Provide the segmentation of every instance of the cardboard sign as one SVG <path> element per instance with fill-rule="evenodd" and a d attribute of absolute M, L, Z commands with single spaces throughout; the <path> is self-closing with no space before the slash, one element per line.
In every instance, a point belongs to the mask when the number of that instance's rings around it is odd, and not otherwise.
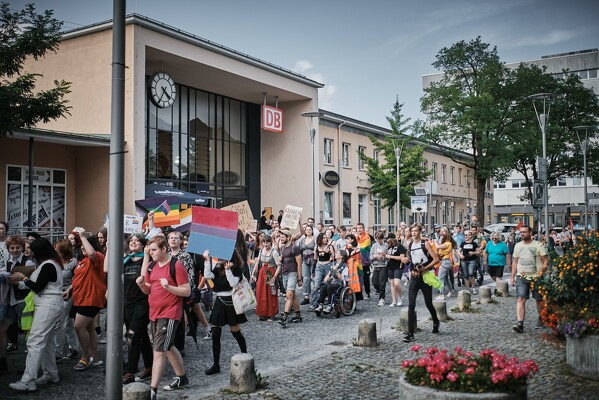
<path fill-rule="evenodd" d="M 298 223 L 300 219 L 303 208 L 290 205 L 285 205 L 283 217 L 281 223 L 281 227 L 295 229 L 298 227 Z"/>
<path fill-rule="evenodd" d="M 238 216 L 238 228 L 244 231 L 248 230 L 255 231 L 256 226 L 256 222 L 254 218 L 250 207 L 248 201 L 243 201 L 222 208 L 220 209 L 225 210 L 237 212 Z"/>

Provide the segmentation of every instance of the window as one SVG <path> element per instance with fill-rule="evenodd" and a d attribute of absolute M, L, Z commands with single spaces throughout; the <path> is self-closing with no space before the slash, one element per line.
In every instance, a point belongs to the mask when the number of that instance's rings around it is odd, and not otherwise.
<path fill-rule="evenodd" d="M 437 181 L 437 164 L 436 162 L 432 162 L 432 169 L 431 167 L 432 173 L 432 179 L 433 181 Z"/>
<path fill-rule="evenodd" d="M 375 229 L 379 229 L 381 225 L 381 202 L 380 198 L 376 197 L 378 198 L 373 198 L 374 210 L 374 225 Z"/>
<path fill-rule="evenodd" d="M 324 195 L 324 223 L 327 225 L 333 224 L 333 192 L 325 192 Z"/>
<path fill-rule="evenodd" d="M 497 189 L 505 189 L 506 187 L 506 183 L 504 182 L 494 182 L 494 183 L 493 187 Z"/>
<path fill-rule="evenodd" d="M 446 165 L 442 164 L 441 167 L 441 181 L 442 183 L 446 183 Z"/>
<path fill-rule="evenodd" d="M 458 185 L 461 186 L 462 186 L 462 168 L 458 168 Z"/>
<path fill-rule="evenodd" d="M 364 170 L 365 168 L 364 161 L 361 157 L 365 155 L 366 148 L 362 146 L 359 146 L 358 149 L 358 169 L 360 170 Z"/>
<path fill-rule="evenodd" d="M 566 186 L 566 178 L 558 178 L 557 181 L 558 186 Z"/>
<path fill-rule="evenodd" d="M 423 170 L 426 170 L 424 171 L 428 170 L 428 162 L 429 161 L 425 160 L 423 161 L 421 167 L 422 165 Z"/>
<path fill-rule="evenodd" d="M 351 193 L 343 193 L 343 218 L 346 219 L 350 219 L 351 217 Z"/>
<path fill-rule="evenodd" d="M 350 144 L 348 143 L 343 143 L 342 148 L 342 166 L 347 168 L 350 167 Z"/>
<path fill-rule="evenodd" d="M 376 162 L 378 166 L 379 158 L 379 151 L 378 149 L 374 149 L 373 152 L 373 158 Z"/>
<path fill-rule="evenodd" d="M 514 188 L 527 188 L 526 181 L 525 179 L 513 179 L 515 180 L 511 180 L 511 187 Z"/>
<path fill-rule="evenodd" d="M 582 184 L 582 178 L 580 177 L 573 177 L 573 186 L 581 186 Z"/>
<path fill-rule="evenodd" d="M 324 138 L 324 164 L 331 165 L 332 165 L 332 156 L 333 140 Z"/>
<path fill-rule="evenodd" d="M 456 167 L 451 166 L 450 169 L 450 184 L 455 184 L 454 178 L 455 168 Z"/>
<path fill-rule="evenodd" d="M 595 69 L 591 69 L 593 70 L 589 70 L 589 79 L 596 79 L 597 77 L 597 70 Z"/>

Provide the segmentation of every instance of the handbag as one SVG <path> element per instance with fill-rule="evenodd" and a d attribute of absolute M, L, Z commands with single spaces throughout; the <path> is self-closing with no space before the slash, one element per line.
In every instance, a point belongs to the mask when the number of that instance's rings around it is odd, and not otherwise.
<path fill-rule="evenodd" d="M 237 314 L 242 314 L 250 310 L 255 307 L 256 303 L 256 299 L 252 290 L 250 284 L 245 277 L 244 277 L 233 290 L 232 297 L 233 305 Z"/>

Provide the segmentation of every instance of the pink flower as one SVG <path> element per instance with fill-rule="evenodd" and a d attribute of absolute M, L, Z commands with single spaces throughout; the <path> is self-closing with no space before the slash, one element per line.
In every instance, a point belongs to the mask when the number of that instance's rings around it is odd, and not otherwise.
<path fill-rule="evenodd" d="M 459 377 L 457 373 L 453 372 L 451 372 L 447 374 L 447 379 L 451 381 L 451 382 L 455 382 L 458 378 Z"/>
<path fill-rule="evenodd" d="M 470 367 L 468 368 L 463 372 L 467 375 L 473 375 L 475 372 L 474 368 Z"/>
<path fill-rule="evenodd" d="M 402 363 L 402 368 L 406 368 L 414 364 L 414 361 L 412 360 L 404 360 Z"/>
<path fill-rule="evenodd" d="M 410 348 L 411 351 L 418 352 L 422 347 L 422 346 L 415 344 L 417 345 L 415 345 Z"/>
<path fill-rule="evenodd" d="M 455 347 L 454 351 L 459 354 L 460 354 L 464 351 L 463 350 L 460 346 L 456 346 L 458 347 Z"/>

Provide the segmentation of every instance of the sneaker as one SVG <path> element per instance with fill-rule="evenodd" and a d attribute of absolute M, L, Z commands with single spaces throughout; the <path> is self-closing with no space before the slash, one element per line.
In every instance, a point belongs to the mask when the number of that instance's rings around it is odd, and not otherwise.
<path fill-rule="evenodd" d="M 370 295 L 366 294 L 364 297 L 364 300 L 369 300 L 370 299 Z"/>
<path fill-rule="evenodd" d="M 406 333 L 403 338 L 403 342 L 407 343 L 412 342 L 415 340 L 414 335 L 409 333 Z"/>
<path fill-rule="evenodd" d="M 447 297 L 451 297 L 454 296 L 455 292 L 456 291 L 452 290 L 448 293 Z"/>
<path fill-rule="evenodd" d="M 157 400 L 157 390 L 151 389 L 150 391 L 151 397 L 150 395 L 150 400 Z"/>
<path fill-rule="evenodd" d="M 130 373 L 125 373 L 122 378 L 122 384 L 125 385 L 132 383 L 136 381 L 134 374 Z"/>
<path fill-rule="evenodd" d="M 92 357 L 90 357 L 89 365 L 92 366 L 97 367 L 95 366 L 100 366 L 104 365 L 104 361 L 102 360 L 94 360 L 94 358 Z"/>
<path fill-rule="evenodd" d="M 137 382 L 141 382 L 151 378 L 152 374 L 152 370 L 149 368 L 144 368 L 141 373 L 137 374 L 139 375 L 135 377 L 135 381 Z"/>
<path fill-rule="evenodd" d="M 7 346 L 7 352 L 10 352 L 18 350 L 18 346 L 16 344 L 12 343 L 9 342 Z"/>
<path fill-rule="evenodd" d="M 209 331 L 207 331 L 205 336 L 204 336 L 203 340 L 211 340 L 212 338 L 212 334 L 211 330 Z"/>
<path fill-rule="evenodd" d="M 298 323 L 302 322 L 302 317 L 298 315 L 295 315 L 297 316 L 292 317 L 290 321 L 290 322 L 294 323 Z"/>
<path fill-rule="evenodd" d="M 34 381 L 28 382 L 19 381 L 17 382 L 8 384 L 10 385 L 8 386 L 14 390 L 25 392 L 32 392 L 37 390 L 37 387 Z"/>
<path fill-rule="evenodd" d="M 310 304 L 310 300 L 308 298 L 304 298 L 302 302 L 301 301 L 300 305 L 305 305 Z"/>
<path fill-rule="evenodd" d="M 380 299 L 378 303 L 378 306 L 384 306 L 385 302 L 384 299 Z"/>
<path fill-rule="evenodd" d="M 331 313 L 332 309 L 332 306 L 330 305 L 326 305 L 323 309 L 323 313 L 327 314 Z"/>
<path fill-rule="evenodd" d="M 323 310 L 323 304 L 319 304 L 314 310 L 316 312 L 322 312 Z"/>
<path fill-rule="evenodd" d="M 472 294 L 477 294 L 477 293 L 476 289 L 472 288 L 471 291 Z"/>
<path fill-rule="evenodd" d="M 518 323 L 514 325 L 513 326 L 513 330 L 518 333 L 523 333 L 524 331 L 523 325 L 522 323 Z"/>
<path fill-rule="evenodd" d="M 218 365 L 213 365 L 213 366 L 206 370 L 205 369 L 205 374 L 208 375 L 213 375 L 220 372 L 220 366 Z"/>
<path fill-rule="evenodd" d="M 433 328 L 432 333 L 435 334 L 439 333 L 439 323 L 435 324 L 433 324 Z"/>
<path fill-rule="evenodd" d="M 58 383 L 59 381 L 59 377 L 57 376 L 53 377 L 49 375 L 44 374 L 39 378 L 35 380 L 35 384 L 38 385 L 42 385 L 54 383 Z"/>
<path fill-rule="evenodd" d="M 391 307 L 396 307 L 396 303 L 394 302 L 393 302 L 388 306 Z"/>
<path fill-rule="evenodd" d="M 536 326 L 535 324 L 535 329 L 540 329 L 544 328 L 544 326 L 540 318 L 537 321 Z"/>
<path fill-rule="evenodd" d="M 282 319 L 278 321 L 280 325 L 284 328 L 288 327 L 287 326 L 287 322 L 286 319 Z"/>
<path fill-rule="evenodd" d="M 186 375 L 182 375 L 184 376 L 176 376 L 171 383 L 171 384 L 165 386 L 162 388 L 166 391 L 170 391 L 182 388 L 188 385 L 189 384 L 189 380 Z"/>
<path fill-rule="evenodd" d="M 403 300 L 401 299 L 399 299 L 396 304 L 397 307 L 401 307 L 403 304 Z"/>

